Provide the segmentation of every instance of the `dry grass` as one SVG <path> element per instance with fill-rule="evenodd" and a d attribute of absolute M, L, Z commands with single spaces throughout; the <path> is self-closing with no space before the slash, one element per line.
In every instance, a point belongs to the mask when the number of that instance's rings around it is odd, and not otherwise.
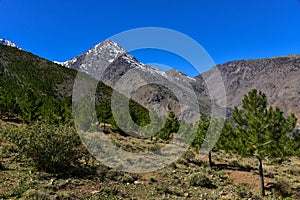
<path fill-rule="evenodd" d="M 188 159 L 181 158 L 174 163 L 160 170 L 149 173 L 139 174 L 117 173 L 98 164 L 94 174 L 79 174 L 75 176 L 70 175 L 62 176 L 38 171 L 31 167 L 30 163 L 22 158 L 17 159 L 15 153 L 11 144 L 1 143 L 0 149 L 1 153 L 1 159 L 4 169 L 0 170 L 0 198 L 19 199 L 17 198 L 64 199 L 244 199 L 248 199 L 257 195 L 259 190 L 258 185 L 259 178 L 257 172 L 257 163 L 255 159 L 251 158 L 242 158 L 236 155 L 220 151 L 213 153 L 213 159 L 215 166 L 212 171 L 208 170 L 207 163 L 207 158 L 193 157 L 189 155 Z M 296 199 L 300 188 L 300 158 L 292 158 L 279 165 L 275 165 L 270 161 L 265 162 L 265 171 L 267 191 L 267 199 L 275 198 L 278 194 L 272 187 L 280 180 L 287 182 L 289 187 L 289 195 Z M 107 135 L 125 149 L 133 152 L 140 151 L 148 151 L 154 145 L 161 146 L 165 145 L 160 141 L 152 141 L 148 139 L 141 139 L 126 137 L 115 134 Z M 196 186 L 190 183 L 190 178 L 195 174 L 202 174 L 209 179 L 210 183 L 213 187 L 202 187 L 200 183 Z"/>

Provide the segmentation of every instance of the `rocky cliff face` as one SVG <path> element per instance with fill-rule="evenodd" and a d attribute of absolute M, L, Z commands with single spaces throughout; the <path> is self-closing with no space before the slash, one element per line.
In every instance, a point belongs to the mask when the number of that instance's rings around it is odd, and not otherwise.
<path fill-rule="evenodd" d="M 231 107 L 241 105 L 242 98 L 251 88 L 256 88 L 267 94 L 269 105 L 276 106 L 280 106 L 285 113 L 295 113 L 300 120 L 300 55 L 292 55 L 288 56 L 254 60 L 242 60 L 234 61 L 215 66 L 220 71 L 223 78 L 226 90 L 228 106 Z M 209 77 L 212 69 L 203 74 L 204 75 Z M 195 78 L 200 84 L 202 81 L 200 76 Z"/>

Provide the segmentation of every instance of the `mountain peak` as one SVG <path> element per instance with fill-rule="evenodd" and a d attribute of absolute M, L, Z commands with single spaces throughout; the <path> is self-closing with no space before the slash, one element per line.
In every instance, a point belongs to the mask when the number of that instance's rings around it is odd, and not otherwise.
<path fill-rule="evenodd" d="M 99 64 L 105 66 L 106 66 L 111 63 L 121 55 L 125 53 L 127 53 L 127 51 L 120 46 L 115 42 L 109 39 L 97 44 L 87 51 L 80 55 L 60 64 L 61 64 L 69 68 L 73 68 L 78 70 L 80 68 L 80 64 L 78 64 L 84 61 L 84 60 L 87 61 L 96 60 L 100 62 Z M 87 72 L 85 68 L 84 72 Z"/>
<path fill-rule="evenodd" d="M 118 54 L 118 55 L 128 52 L 119 45 L 115 42 L 109 39 L 108 39 L 94 46 L 91 50 L 100 50 L 102 52 L 108 51 L 109 54 L 115 54 L 113 55 Z"/>
<path fill-rule="evenodd" d="M 123 48 L 115 42 L 110 39 L 107 39 L 103 41 L 98 44 L 99 45 L 104 45 L 113 46 L 117 48 Z"/>
<path fill-rule="evenodd" d="M 20 49 L 22 48 L 19 47 L 13 42 L 9 40 L 2 38 L 0 38 L 0 44 L 3 45 L 4 45 L 17 48 Z"/>

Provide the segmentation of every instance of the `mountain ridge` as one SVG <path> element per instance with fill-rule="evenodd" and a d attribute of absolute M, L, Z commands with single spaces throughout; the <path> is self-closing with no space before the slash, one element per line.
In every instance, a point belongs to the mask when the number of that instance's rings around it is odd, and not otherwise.
<path fill-rule="evenodd" d="M 287 114 L 294 112 L 299 120 L 300 116 L 300 109 L 299 105 L 300 101 L 300 85 L 299 81 L 300 73 L 300 56 L 296 56 L 279 56 L 271 58 L 267 58 L 246 60 L 240 60 L 232 61 L 222 64 L 217 65 L 203 74 L 209 77 L 212 70 L 218 69 L 220 72 L 223 78 L 227 96 L 228 107 L 240 106 L 243 97 L 250 89 L 255 88 L 264 92 L 267 96 L 269 105 L 281 107 L 283 111 Z M 197 75 L 196 80 L 202 79 Z"/>
<path fill-rule="evenodd" d="M 250 89 L 255 88 L 261 90 L 267 94 L 269 101 L 269 105 L 282 107 L 283 111 L 287 114 L 293 111 L 300 119 L 300 112 L 298 104 L 300 101 L 297 88 L 298 86 L 297 82 L 298 78 L 290 71 L 295 71 L 296 74 L 300 73 L 298 61 L 300 57 L 299 53 L 285 56 L 278 56 L 271 58 L 250 59 L 230 61 L 223 64 L 219 64 L 203 73 L 193 78 L 175 69 L 164 72 L 152 66 L 146 65 L 141 63 L 120 46 L 111 40 L 105 40 L 84 53 L 66 62 L 65 66 L 82 71 L 84 71 L 87 65 L 91 66 L 89 59 L 95 61 L 95 56 L 90 56 L 94 49 L 103 46 L 109 47 L 104 51 L 104 55 L 100 63 L 94 62 L 101 67 L 105 66 L 105 70 L 92 69 L 90 75 L 94 74 L 97 77 L 101 77 L 101 81 L 112 87 L 130 70 L 137 69 L 140 71 L 145 71 L 145 76 L 156 74 L 161 78 L 166 78 L 180 85 L 186 85 L 178 80 L 183 80 L 191 86 L 195 92 L 199 102 L 199 106 L 206 107 L 205 115 L 209 117 L 209 113 L 211 102 L 210 95 L 206 84 L 203 77 L 209 78 L 218 70 L 223 78 L 228 102 L 228 108 L 241 105 L 242 98 Z M 180 111 L 180 107 L 174 103 L 169 104 L 163 95 L 159 96 L 154 91 L 153 87 L 148 89 L 144 87 L 143 92 L 150 91 L 147 98 L 141 92 L 137 92 L 133 95 L 136 101 L 143 99 L 141 103 L 144 106 L 157 102 L 163 103 L 162 109 L 170 108 L 175 109 L 178 114 Z M 101 51 L 97 51 L 96 58 L 101 54 Z M 155 86 L 157 90 L 165 90 L 162 88 Z M 110 51 L 119 53 L 110 55 Z M 293 78 L 290 80 L 288 79 L 287 74 Z M 297 85 L 287 87 L 292 83 Z M 112 50 L 116 46 L 118 51 Z M 170 98 L 170 91 L 166 93 Z M 286 85 L 281 87 L 277 84 Z M 172 98 L 175 103 L 176 98 Z M 97 76 L 97 71 L 100 71 Z"/>
<path fill-rule="evenodd" d="M 165 72 L 155 67 L 139 62 L 135 57 L 131 55 L 124 49 L 116 43 L 110 40 L 105 40 L 82 54 L 64 62 L 64 66 L 84 72 L 101 81 L 111 87 L 114 88 L 122 82 L 122 89 L 128 91 L 129 87 L 133 90 L 126 96 L 136 101 L 145 107 L 151 108 L 161 115 L 168 116 L 169 112 L 176 112 L 178 117 L 182 110 L 186 113 L 183 117 L 187 115 L 188 111 L 195 114 L 191 116 L 193 122 L 198 121 L 200 116 L 199 113 L 195 113 L 193 108 L 194 104 L 193 100 L 194 92 L 191 85 L 196 80 L 175 69 Z M 202 106 L 201 115 L 208 115 L 209 112 L 206 106 Z M 209 97 L 201 94 L 202 101 L 207 102 L 204 104 L 209 105 Z M 143 82 L 147 82 L 148 86 L 142 86 L 134 89 L 134 85 Z M 179 99 L 184 99 L 188 106 L 181 110 L 184 106 L 179 104 Z M 171 90 L 179 91 L 183 91 L 174 96 Z M 130 74 L 135 77 L 126 77 Z"/>
<path fill-rule="evenodd" d="M 152 66 L 141 63 L 133 56 L 115 42 L 110 40 L 105 40 L 78 56 L 59 64 L 72 69 L 86 73 L 100 80 L 110 87 L 114 87 L 123 76 L 129 71 L 136 70 L 141 74 L 142 78 L 152 77 L 151 81 L 164 81 L 167 79 L 174 82 L 177 90 L 185 90 L 186 84 L 191 85 L 196 95 L 203 113 L 208 117 L 211 104 L 210 94 L 204 81 L 203 76 L 207 78 L 211 77 L 214 70 L 218 70 L 223 78 L 227 96 L 228 107 L 240 106 L 242 97 L 251 89 L 254 88 L 261 90 L 268 95 L 269 105 L 276 106 L 280 106 L 286 114 L 293 112 L 300 118 L 300 92 L 298 88 L 300 88 L 299 80 L 300 72 L 300 54 L 293 54 L 285 56 L 278 56 L 270 58 L 251 59 L 230 61 L 223 64 L 219 64 L 207 71 L 193 78 L 175 69 L 164 72 Z M 149 83 L 149 87 L 144 86 L 131 94 L 135 101 L 141 100 L 141 105 L 146 106 L 158 104 L 163 104 L 155 110 L 159 112 L 171 111 L 180 112 L 180 107 L 176 98 L 168 88 L 160 87 Z M 126 87 L 130 87 L 131 82 L 128 82 Z M 162 95 L 157 94 L 161 89 Z M 192 94 L 188 93 L 183 94 L 188 96 Z"/>

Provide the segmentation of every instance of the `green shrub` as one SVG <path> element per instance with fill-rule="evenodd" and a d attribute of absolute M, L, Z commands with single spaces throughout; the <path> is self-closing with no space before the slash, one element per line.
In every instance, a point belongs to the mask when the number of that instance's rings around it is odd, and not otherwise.
<path fill-rule="evenodd" d="M 42 191 L 38 190 L 30 189 L 31 190 L 27 190 L 22 196 L 22 199 L 27 200 L 47 200 L 51 199 L 49 194 L 46 193 Z"/>
<path fill-rule="evenodd" d="M 149 151 L 153 151 L 154 152 L 159 151 L 161 147 L 159 145 L 155 144 L 149 147 Z"/>
<path fill-rule="evenodd" d="M 106 179 L 114 181 L 118 181 L 124 183 L 133 183 L 135 180 L 135 178 L 130 175 L 123 172 L 116 171 L 112 170 L 110 170 L 106 172 L 105 177 Z"/>
<path fill-rule="evenodd" d="M 251 198 L 253 195 L 250 189 L 251 189 L 251 186 L 247 183 L 239 183 L 237 186 L 237 195 L 241 198 Z"/>
<path fill-rule="evenodd" d="M 289 185 L 290 184 L 284 181 L 280 180 L 278 182 L 273 185 L 273 193 L 277 196 L 284 197 L 288 197 L 291 191 L 291 186 Z"/>
<path fill-rule="evenodd" d="M 59 196 L 56 197 L 56 199 L 63 200 L 74 200 L 79 198 L 76 198 L 76 196 L 69 193 L 70 192 L 65 191 L 63 193 L 62 191 L 59 195 Z M 50 199 L 52 200 L 54 198 Z"/>
<path fill-rule="evenodd" d="M 192 150 L 188 150 L 183 154 L 183 158 L 188 161 L 190 161 L 194 159 L 195 157 L 195 155 L 193 151 Z"/>
<path fill-rule="evenodd" d="M 23 148 L 27 142 L 25 135 L 24 136 L 21 132 L 21 128 L 15 127 L 17 126 L 8 125 L 0 128 L 0 141 L 4 142 L 6 145 L 2 147 L 1 152 L 1 153 L 3 156 L 8 155 L 12 157 L 16 160 L 18 160 L 25 156 L 24 155 L 22 152 Z"/>
<path fill-rule="evenodd" d="M 119 180 L 123 183 L 133 183 L 135 180 L 132 176 L 128 174 L 124 174 L 122 178 Z"/>
<path fill-rule="evenodd" d="M 12 196 L 19 198 L 23 195 L 24 192 L 32 188 L 33 186 L 32 184 L 28 183 L 28 177 L 21 177 L 18 183 L 13 189 L 11 193 L 11 197 Z"/>
<path fill-rule="evenodd" d="M 39 122 L 38 123 L 28 126 L 21 131 L 22 137 L 25 138 L 26 142 L 19 145 L 19 149 L 23 154 L 32 159 L 34 166 L 41 170 L 46 171 L 51 173 L 55 173 L 66 172 L 70 167 L 75 166 L 79 163 L 79 158 L 81 158 L 85 152 L 85 150 L 78 135 L 77 134 L 75 128 L 71 127 L 67 125 L 51 125 Z"/>
<path fill-rule="evenodd" d="M 24 146 L 26 139 L 22 133 L 19 131 L 22 129 L 14 126 L 5 126 L 0 128 L 0 141 L 13 143 L 19 147 L 20 146 Z"/>
<path fill-rule="evenodd" d="M 209 188 L 213 187 L 212 181 L 204 174 L 199 172 L 197 173 L 193 173 L 195 174 L 190 175 L 189 180 L 190 185 L 193 186 L 197 186 Z"/>

